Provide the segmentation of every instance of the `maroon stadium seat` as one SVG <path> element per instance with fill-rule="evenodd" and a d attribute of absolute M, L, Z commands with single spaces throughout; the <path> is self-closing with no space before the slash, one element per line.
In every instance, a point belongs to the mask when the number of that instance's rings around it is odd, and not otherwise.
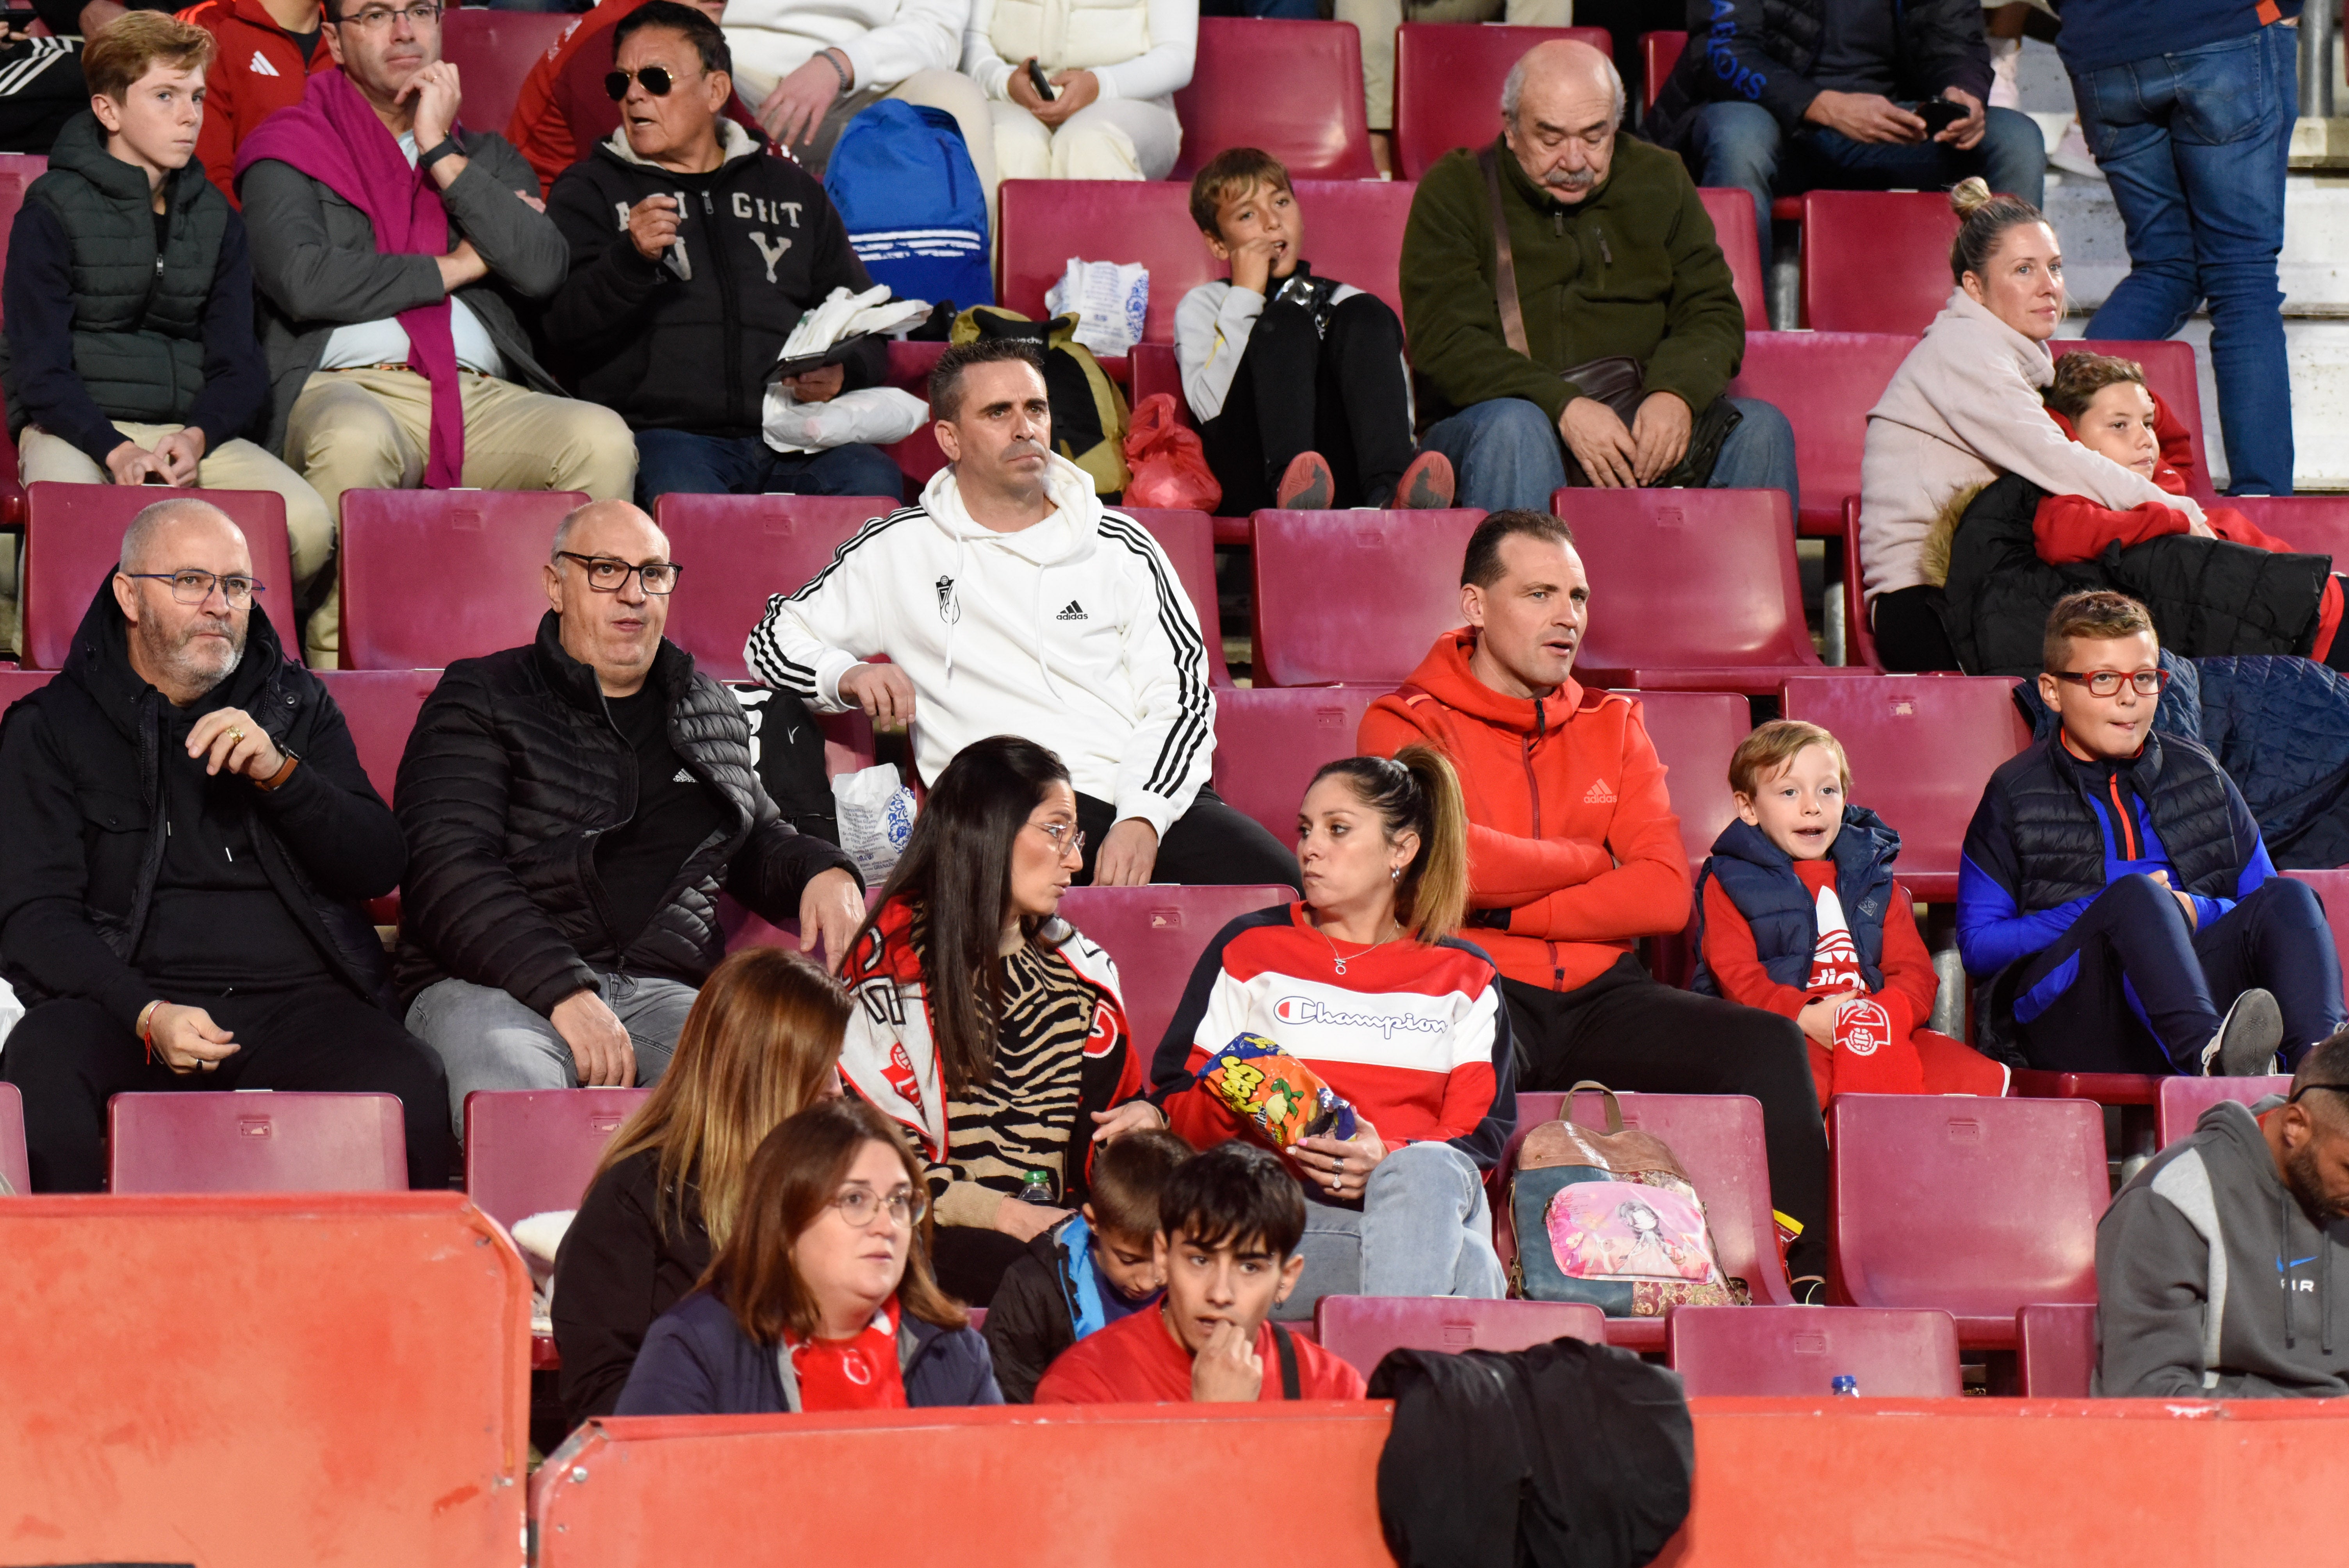
<path fill-rule="evenodd" d="M 885 383 L 927 401 L 927 377 L 948 345 L 941 342 L 892 341 L 888 346 Z M 883 448 L 906 477 L 905 492 L 917 497 L 921 488 L 945 463 L 944 454 L 936 442 L 933 426 L 926 423 L 909 437 Z M 1103 362 L 1105 371 L 1119 363 L 1113 360 Z"/>
<path fill-rule="evenodd" d="M 1242 914 L 1295 900 L 1296 891 L 1279 885 L 1196 886 L 1154 884 L 1139 887 L 1084 887 L 1070 889 L 1063 896 L 1060 913 L 1115 959 L 1133 1045 L 1146 1068 L 1166 1032 L 1202 953 L 1223 926 Z"/>
<path fill-rule="evenodd" d="M 1732 394 L 1769 401 L 1787 418 L 1795 433 L 1801 505 L 1800 532 L 1814 535 L 1832 534 L 1841 530 L 1844 498 L 1859 494 L 1868 412 L 1881 397 L 1893 374 L 1917 342 L 1917 335 L 1815 332 L 1748 332 L 1741 371 L 1727 388 Z"/>
<path fill-rule="evenodd" d="M 1392 126 L 1396 178 L 1416 181 L 1437 160 L 1455 148 L 1482 149 L 1501 134 L 1500 97 L 1509 69 L 1526 52 L 1543 43 L 1571 38 L 1611 54 L 1611 36 L 1602 27 L 1547 27 L 1466 23 L 1402 23 L 1394 37 Z"/>
<path fill-rule="evenodd" d="M 666 493 L 656 500 L 655 520 L 668 538 L 672 558 L 683 565 L 665 634 L 695 656 L 698 665 L 720 679 L 745 679 L 744 643 L 774 593 L 794 592 L 831 562 L 835 551 L 868 521 L 898 510 L 895 498 Z"/>
<path fill-rule="evenodd" d="M 2349 571 L 2349 495 L 2297 495 L 2293 496 L 2220 498 L 2216 504 L 2239 510 L 2259 528 L 2304 552 L 2333 556 L 2335 571 Z"/>
<path fill-rule="evenodd" d="M 2045 1304 L 2024 1305 L 2017 1314 L 2018 1394 L 2033 1398 L 2086 1398 L 2089 1395 L 2096 1357 L 2095 1305 L 2088 1304 Z"/>
<path fill-rule="evenodd" d="M 1564 1337 L 1605 1345 L 1607 1320 L 1599 1308 L 1589 1304 L 1501 1299 L 1334 1295 L 1319 1297 L 1315 1308 L 1315 1333 L 1319 1344 L 1368 1377 L 1391 1350 L 1410 1349 L 1455 1354 L 1468 1349 L 1514 1353 Z"/>
<path fill-rule="evenodd" d="M 586 501 L 585 494 L 567 491 L 352 490 L 343 496 L 340 552 L 343 668 L 351 669 L 444 668 L 450 663 L 532 642 L 548 604 L 543 574 L 556 526 L 565 514 Z"/>
<path fill-rule="evenodd" d="M 1837 679 L 1790 679 L 1784 687 L 1783 714 L 1823 726 L 1841 742 L 1852 769 L 1852 799 L 1875 810 L 1902 837 L 1895 873 L 1916 899 L 1936 903 L 1954 898 L 1964 835 L 1992 770 L 2029 743 L 2030 732 L 2013 705 L 2013 681 L 2002 677 L 1865 675 Z"/>
<path fill-rule="evenodd" d="M 2225 1099 L 2249 1106 L 2269 1095 L 2289 1096 L 2292 1078 L 2287 1074 L 2237 1078 L 2187 1076 L 2164 1077 L 2158 1080 L 2156 1113 L 2157 1146 L 2164 1149 L 2190 1134 L 2205 1109 Z"/>
<path fill-rule="evenodd" d="M 2349 977 L 2349 870 L 2290 870 L 2281 873 L 2307 883 L 2317 892 L 2325 911 L 2333 935 L 2337 952 L 2341 954 L 2345 977 Z"/>
<path fill-rule="evenodd" d="M 2010 1090 L 2012 1096 L 2033 1099 L 2085 1100 L 2102 1106 L 2151 1107 L 2157 1104 L 2160 1077 L 2116 1073 L 2088 1073 L 2019 1068 L 2013 1070 Z"/>
<path fill-rule="evenodd" d="M 1257 820 L 1283 843 L 1294 841 L 1300 802 L 1314 773 L 1327 762 L 1357 754 L 1359 728 L 1369 705 L 1392 689 L 1392 684 L 1283 688 L 1261 686 L 1217 692 L 1213 784 L 1226 803 Z"/>
<path fill-rule="evenodd" d="M 1268 510 L 1254 514 L 1254 683 L 1289 687 L 1338 683 L 1399 684 L 1423 661 L 1439 634 L 1462 624 L 1458 582 L 1465 545 L 1484 513 L 1471 510 L 1406 511 L 1288 511 Z"/>
<path fill-rule="evenodd" d="M 405 1191 L 408 1186 L 401 1104 L 394 1095 L 378 1093 L 231 1092 L 118 1093 L 109 1109 L 109 1191 L 121 1193 Z"/>
<path fill-rule="evenodd" d="M 2016 1311 L 2030 1302 L 2094 1302 L 2095 1225 L 2110 1199 L 2101 1111 L 2085 1101 L 1930 1096 L 1839 1095 L 1828 1105 L 1832 1225 L 1829 1297 L 1838 1305 L 1940 1308 L 1956 1316 L 1961 1344 L 1971 1348 L 2013 1348 Z"/>
<path fill-rule="evenodd" d="M 1653 108 L 1665 81 L 1675 67 L 1689 41 L 1687 32 L 1661 30 L 1642 33 L 1638 39 L 1642 67 L 1642 115 Z"/>
<path fill-rule="evenodd" d="M 1293 179 L 1376 180 L 1364 105 L 1360 32 L 1348 22 L 1202 16 L 1198 21 L 1195 66 L 1190 83 L 1173 96 L 1183 130 L 1182 150 L 1168 184 L 1185 181 L 1216 154 L 1231 147 L 1256 146 L 1286 164 Z"/>
<path fill-rule="evenodd" d="M 460 67 L 463 89 L 462 121 L 468 129 L 505 134 L 524 80 L 539 57 L 575 19 L 561 13 L 493 9 L 460 9 L 451 4 L 443 12 L 442 57 Z"/>
<path fill-rule="evenodd" d="M 2054 356 L 2079 349 L 2137 362 L 2144 370 L 2148 388 L 2158 395 L 2189 431 L 2198 462 L 2189 492 L 2206 504 L 2238 504 L 2218 496 L 2210 482 L 2209 450 L 2204 432 L 2196 353 L 2190 344 L 2178 340 L 2142 341 L 2057 339 L 2047 346 Z"/>
<path fill-rule="evenodd" d="M 1844 498 L 1840 543 L 1840 589 L 1845 613 L 1845 666 L 1881 668 L 1864 598 L 1857 522 L 1860 499 L 1856 493 Z"/>
<path fill-rule="evenodd" d="M 1956 1326 L 1949 1313 L 1929 1309 L 1724 1305 L 1677 1307 L 1666 1319 L 1667 1358 L 1690 1397 L 1731 1396 L 1799 1397 L 1829 1396 L 1837 1377 L 1852 1377 L 1859 1397 L 1954 1398 L 1961 1393 Z"/>
<path fill-rule="evenodd" d="M 1948 255 L 1960 224 L 1945 193 L 1812 190 L 1802 198 L 1800 324 L 1820 331 L 1920 335 L 1942 308 L 1952 289 Z"/>
<path fill-rule="evenodd" d="M 1744 311 L 1744 326 L 1749 333 L 1767 331 L 1770 327 L 1765 263 L 1755 228 L 1754 210 L 1750 196 L 1740 189 L 1700 188 L 1700 199 L 1715 229 L 1716 240 L 1731 268 L 1736 291 Z"/>
<path fill-rule="evenodd" d="M 464 1184 L 466 1192 L 485 1213 L 508 1228 L 535 1213 L 578 1209 L 601 1155 L 623 1123 L 650 1094 L 647 1088 L 584 1088 L 532 1091 L 477 1091 L 465 1097 Z"/>
<path fill-rule="evenodd" d="M 1224 657 L 1221 624 L 1215 573 L 1213 518 L 1202 511 L 1169 509 L 1123 508 L 1124 512 L 1143 525 L 1166 552 L 1193 606 L 1206 643 L 1210 683 L 1221 689 L 1233 685 Z"/>
<path fill-rule="evenodd" d="M 438 670 L 356 671 L 318 672 L 351 732 L 360 762 L 376 789 L 387 803 L 392 803 L 398 769 L 421 705 L 438 684 Z"/>
<path fill-rule="evenodd" d="M 1752 727 L 1747 699 L 1728 692 L 1634 692 L 1641 704 L 1646 728 L 1667 770 L 1667 786 L 1692 874 L 1711 852 L 1713 843 L 1736 813 L 1726 779 L 1728 758 Z M 1649 938 L 1650 971 L 1665 985 L 1686 985 L 1692 973 L 1695 957 L 1690 930 Z"/>
<path fill-rule="evenodd" d="M 7 242 L 27 186 L 47 170 L 47 159 L 40 154 L 0 153 L 0 270 L 5 270 Z M 6 432 L 5 421 L 0 421 L 0 524 L 16 525 L 24 521 L 24 497 L 19 477 L 19 461 L 13 438 Z"/>
<path fill-rule="evenodd" d="M 23 670 L 13 668 L 0 669 L 0 715 L 19 699 L 44 686 L 53 677 L 55 672 L 47 670 Z"/>
<path fill-rule="evenodd" d="M 5 1180 L 10 1191 L 18 1195 L 28 1194 L 31 1191 L 20 1090 L 12 1083 L 0 1083 L 0 1180 Z"/>

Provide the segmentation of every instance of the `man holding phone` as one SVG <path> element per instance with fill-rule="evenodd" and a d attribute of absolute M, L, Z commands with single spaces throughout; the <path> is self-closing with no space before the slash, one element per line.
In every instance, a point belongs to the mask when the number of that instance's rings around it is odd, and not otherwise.
<path fill-rule="evenodd" d="M 1986 107 L 1992 74 L 1980 0 L 1713 0 L 1710 31 L 1694 35 L 1646 119 L 1647 139 L 1681 152 L 1702 186 L 1745 189 L 1754 199 L 1764 257 L 1769 255 L 1773 197 L 1818 189 L 1948 189 L 1970 175 L 1984 177 L 1995 192 L 2042 202 L 2046 153 L 2038 124 L 2018 110 Z"/>

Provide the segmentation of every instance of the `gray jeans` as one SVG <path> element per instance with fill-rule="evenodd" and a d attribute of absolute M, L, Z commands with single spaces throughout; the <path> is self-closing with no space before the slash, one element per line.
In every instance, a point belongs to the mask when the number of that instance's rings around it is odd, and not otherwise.
<path fill-rule="evenodd" d="M 408 1012 L 405 1027 L 439 1055 L 448 1076 L 452 1119 L 460 1140 L 463 1137 L 465 1096 L 474 1091 L 579 1088 L 576 1065 L 570 1048 L 552 1022 L 503 991 L 452 978 L 431 985 L 418 995 Z M 638 1085 L 649 1086 L 660 1078 L 698 994 L 696 988 L 673 980 L 603 973 L 600 983 L 602 996 L 629 1033 L 636 1057 Z"/>
<path fill-rule="evenodd" d="M 1291 1320 L 1309 1319 L 1320 1296 L 1340 1295 L 1498 1298 L 1505 1294 L 1505 1276 L 1491 1241 L 1491 1219 L 1481 1172 L 1466 1156 L 1446 1142 L 1411 1144 L 1390 1153 L 1371 1172 L 1360 1209 L 1319 1201 L 1309 1185 L 1305 1231 L 1299 1249 L 1306 1263 L 1297 1288 L 1274 1315 Z"/>

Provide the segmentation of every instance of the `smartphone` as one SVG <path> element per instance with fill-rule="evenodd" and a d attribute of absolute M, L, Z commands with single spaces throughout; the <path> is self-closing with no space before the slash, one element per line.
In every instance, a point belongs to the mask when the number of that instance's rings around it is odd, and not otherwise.
<path fill-rule="evenodd" d="M 1038 62 L 1031 57 L 1025 66 L 1030 83 L 1041 99 L 1046 102 L 1055 101 L 1057 95 Z"/>
<path fill-rule="evenodd" d="M 1967 118 L 1969 112 L 1964 106 L 1946 98 L 1933 98 L 1920 103 L 1915 112 L 1925 121 L 1928 139 L 1939 136 L 1943 130 Z"/>

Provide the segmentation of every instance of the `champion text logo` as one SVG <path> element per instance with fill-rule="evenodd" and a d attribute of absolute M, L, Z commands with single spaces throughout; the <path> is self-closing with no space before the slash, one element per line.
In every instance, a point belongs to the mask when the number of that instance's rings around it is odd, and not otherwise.
<path fill-rule="evenodd" d="M 1286 1025 L 1317 1024 L 1328 1026 L 1376 1029 L 1383 1038 L 1391 1038 L 1395 1031 L 1443 1034 L 1449 1026 L 1444 1018 L 1402 1015 L 1343 1012 L 1311 998 L 1293 995 L 1281 998 L 1274 1005 L 1274 1016 Z"/>
<path fill-rule="evenodd" d="M 1609 805 L 1617 803 L 1618 797 L 1614 789 L 1601 778 L 1594 781 L 1583 798 L 1583 804 Z"/>
<path fill-rule="evenodd" d="M 274 77 L 278 77 L 282 74 L 270 63 L 263 53 L 256 49 L 253 56 L 250 68 L 253 74 Z"/>
<path fill-rule="evenodd" d="M 1090 619 L 1079 602 L 1072 600 L 1056 615 L 1056 620 L 1063 622 L 1082 621 Z"/>

